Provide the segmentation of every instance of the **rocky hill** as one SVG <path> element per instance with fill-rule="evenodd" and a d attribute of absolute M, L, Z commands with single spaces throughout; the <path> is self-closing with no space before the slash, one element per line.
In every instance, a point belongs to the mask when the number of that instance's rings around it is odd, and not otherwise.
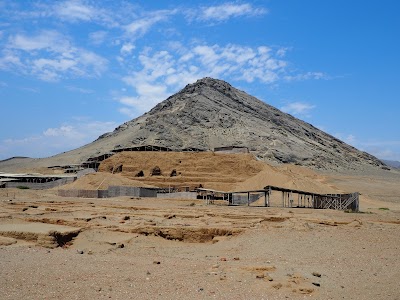
<path fill-rule="evenodd" d="M 90 157 L 94 157 L 113 150 L 146 145 L 161 146 L 178 150 L 193 148 L 203 150 L 208 150 L 224 146 L 247 147 L 251 153 L 261 160 L 280 163 L 292 163 L 319 169 L 333 170 L 340 169 L 347 170 L 351 169 L 358 170 L 365 166 L 373 166 L 380 167 L 384 166 L 378 159 L 368 153 L 362 152 L 307 123 L 281 111 L 233 87 L 226 82 L 210 78 L 203 78 L 192 84 L 188 85 L 179 92 L 171 96 L 143 115 L 123 124 L 110 133 L 104 134 L 92 143 L 75 150 L 52 157 L 50 164 L 65 164 L 82 162 Z"/>
<path fill-rule="evenodd" d="M 179 92 L 160 103 L 149 112 L 138 118 L 121 125 L 113 132 L 102 136 L 96 143 L 114 141 L 111 145 L 122 148 L 137 145 L 157 145 L 177 149 L 193 148 L 207 150 L 217 147 L 228 146 L 247 147 L 253 154 L 262 159 L 285 163 L 293 163 L 322 169 L 351 168 L 356 168 L 362 165 L 382 166 L 378 159 L 364 152 L 360 151 L 325 133 L 311 125 L 279 110 L 235 88 L 223 81 L 210 78 L 204 78 L 193 84 L 188 85 Z"/>

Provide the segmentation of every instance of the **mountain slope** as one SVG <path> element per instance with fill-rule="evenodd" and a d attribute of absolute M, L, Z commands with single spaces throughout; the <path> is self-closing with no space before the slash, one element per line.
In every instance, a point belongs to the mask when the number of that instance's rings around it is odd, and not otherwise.
<path fill-rule="evenodd" d="M 160 103 L 147 113 L 116 128 L 113 132 L 102 135 L 94 142 L 75 150 L 64 153 L 50 158 L 51 164 L 63 164 L 84 162 L 89 157 L 97 156 L 115 149 L 145 145 L 157 145 L 179 150 L 187 148 L 193 148 L 207 150 L 223 146 L 231 146 L 248 147 L 250 152 L 262 160 L 286 163 L 292 163 L 322 169 L 353 169 L 357 170 L 365 166 L 384 166 L 378 159 L 364 152 L 359 151 L 313 126 L 279 110 L 235 88 L 223 81 L 210 78 L 204 78 L 192 84 L 188 85 L 179 92 Z"/>
<path fill-rule="evenodd" d="M 395 168 L 400 169 L 400 161 L 388 160 L 380 160 L 388 166 Z"/>

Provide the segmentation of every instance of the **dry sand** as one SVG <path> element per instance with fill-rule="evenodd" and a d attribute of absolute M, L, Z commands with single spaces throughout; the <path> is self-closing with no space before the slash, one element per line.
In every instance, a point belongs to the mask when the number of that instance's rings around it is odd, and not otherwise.
<path fill-rule="evenodd" d="M 322 192 L 335 191 L 361 191 L 361 213 L 346 213 L 341 211 L 286 208 L 229 207 L 220 202 L 208 206 L 200 200 L 133 199 L 126 197 L 103 199 L 62 198 L 57 196 L 57 190 L 36 191 L 0 188 L 0 299 L 272 299 L 400 299 L 400 234 L 400 195 L 399 174 L 395 172 L 378 172 L 370 175 L 322 174 L 296 166 L 267 166 L 249 157 L 232 155 L 228 157 L 217 156 L 217 162 L 208 156 L 199 157 L 190 164 L 184 157 L 152 160 L 150 166 L 139 166 L 146 172 L 156 163 L 168 174 L 170 167 L 181 171 L 179 184 L 198 184 L 235 189 L 248 189 L 259 188 L 269 184 Z M 100 173 L 81 178 L 72 188 L 84 188 L 114 184 L 169 184 L 170 176 L 131 178 L 132 171 L 119 174 Z M 204 173 L 213 170 L 208 181 Z M 234 167 L 234 160 L 241 160 L 238 167 Z M 221 161 L 229 165 L 225 170 Z"/>
<path fill-rule="evenodd" d="M 110 186 L 122 186 L 145 187 L 155 187 L 153 186 L 139 181 L 126 178 L 118 174 L 114 174 L 102 172 L 98 172 L 96 173 L 88 174 L 84 176 L 69 184 L 63 185 L 58 189 L 64 189 L 71 190 L 69 189 L 98 190 L 106 190 Z"/>

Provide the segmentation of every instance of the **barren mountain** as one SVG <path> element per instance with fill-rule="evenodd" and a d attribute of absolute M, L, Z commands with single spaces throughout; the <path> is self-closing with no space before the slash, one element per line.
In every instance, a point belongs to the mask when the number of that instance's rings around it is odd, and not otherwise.
<path fill-rule="evenodd" d="M 281 111 L 233 87 L 226 82 L 210 78 L 203 78 L 192 84 L 188 85 L 179 92 L 160 103 L 147 113 L 120 126 L 110 133 L 103 134 L 94 142 L 77 149 L 55 156 L 46 160 L 49 165 L 80 163 L 91 157 L 95 157 L 113 150 L 144 145 L 161 146 L 177 150 L 192 148 L 203 150 L 211 150 L 217 147 L 228 146 L 247 147 L 251 153 L 261 160 L 283 163 L 292 163 L 319 169 L 334 170 L 359 170 L 366 166 L 385 167 L 378 159 L 368 153 L 362 152 L 307 123 Z"/>

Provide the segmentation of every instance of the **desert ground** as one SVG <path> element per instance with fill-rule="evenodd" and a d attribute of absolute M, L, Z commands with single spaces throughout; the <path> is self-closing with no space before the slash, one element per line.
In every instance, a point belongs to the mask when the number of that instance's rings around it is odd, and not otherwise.
<path fill-rule="evenodd" d="M 235 164 L 224 161 L 232 169 L 237 165 L 235 181 L 214 173 L 208 183 L 210 187 L 230 189 L 256 188 L 275 183 L 306 189 L 361 192 L 360 213 L 329 210 L 271 207 L 240 207 L 228 206 L 222 200 L 208 206 L 203 200 L 183 200 L 123 197 L 102 199 L 64 198 L 58 196 L 57 189 L 39 191 L 18 189 L 0 189 L 0 294 L 2 299 L 270 299 L 400 299 L 400 201 L 399 172 L 392 171 L 358 174 L 323 174 L 296 166 L 262 166 L 257 162 Z M 87 188 L 119 182 L 126 184 L 170 185 L 169 180 L 190 185 L 205 181 L 198 173 L 188 171 L 191 178 L 131 178 L 138 170 L 126 168 L 127 173 L 115 174 L 105 173 L 111 161 L 103 165 L 103 173 L 83 177 L 66 188 Z M 178 167 L 164 159 L 163 169 L 169 174 L 169 169 Z M 178 157 L 179 165 L 185 161 Z M 182 167 L 182 177 L 186 170 Z"/>

